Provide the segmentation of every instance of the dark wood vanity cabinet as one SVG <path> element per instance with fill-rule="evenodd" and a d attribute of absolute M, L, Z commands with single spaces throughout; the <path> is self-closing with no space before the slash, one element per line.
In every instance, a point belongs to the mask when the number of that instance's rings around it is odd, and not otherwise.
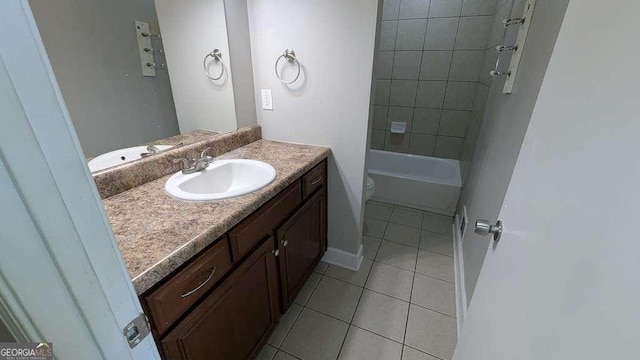
<path fill-rule="evenodd" d="M 326 159 L 310 170 L 170 276 L 140 298 L 152 325 L 152 332 L 165 360 L 218 360 L 251 359 L 256 356 L 277 324 L 280 314 L 289 307 L 326 250 L 327 212 Z"/>

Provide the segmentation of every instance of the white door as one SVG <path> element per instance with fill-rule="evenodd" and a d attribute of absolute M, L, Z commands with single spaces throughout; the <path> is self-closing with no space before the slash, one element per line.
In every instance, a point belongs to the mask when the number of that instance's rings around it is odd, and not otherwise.
<path fill-rule="evenodd" d="M 505 222 L 502 239 L 489 248 L 454 356 L 458 360 L 475 360 L 634 359 L 639 357 L 640 323 L 640 289 L 638 278 L 640 271 L 640 54 L 638 43 L 640 31 L 640 2 L 633 0 L 610 2 L 598 0 L 582 0 L 570 2 L 524 141 L 499 217 Z"/>
<path fill-rule="evenodd" d="M 160 359 L 153 337 L 148 336 L 131 350 L 122 329 L 142 312 L 140 304 L 122 260 L 116 243 L 55 79 L 32 15 L 26 0 L 1 0 L 0 5 L 0 315 L 12 334 L 18 341 L 52 342 L 55 359 Z"/>

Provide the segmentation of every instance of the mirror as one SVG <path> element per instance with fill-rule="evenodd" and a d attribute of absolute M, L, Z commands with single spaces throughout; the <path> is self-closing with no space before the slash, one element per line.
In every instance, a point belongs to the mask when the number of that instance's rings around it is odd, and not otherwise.
<path fill-rule="evenodd" d="M 188 1 L 154 0 L 30 0 L 29 2 L 67 108 L 92 171 L 101 171 L 186 144 L 256 123 L 246 2 L 218 0 L 192 0 Z M 232 72 L 232 68 L 240 74 L 236 77 Z M 230 37 L 235 43 L 230 49 Z"/>

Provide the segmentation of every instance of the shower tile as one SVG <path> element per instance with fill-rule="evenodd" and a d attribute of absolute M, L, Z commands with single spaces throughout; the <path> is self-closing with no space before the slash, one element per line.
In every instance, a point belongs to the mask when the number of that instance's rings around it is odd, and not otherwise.
<path fill-rule="evenodd" d="M 437 134 L 442 111 L 439 109 L 415 108 L 414 111 L 412 127 L 412 133 L 429 134 Z"/>
<path fill-rule="evenodd" d="M 477 82 L 454 82 L 450 81 L 447 86 L 444 104 L 444 109 L 457 110 L 472 110 L 477 88 Z"/>
<path fill-rule="evenodd" d="M 445 91 L 447 87 L 447 81 L 420 81 L 418 87 L 415 106 L 418 107 L 433 108 L 438 109 L 442 108 L 445 95 Z"/>
<path fill-rule="evenodd" d="M 407 152 L 410 134 L 409 133 L 401 134 L 393 134 L 388 131 L 385 138 L 385 146 L 384 150 L 388 151 L 405 153 Z"/>
<path fill-rule="evenodd" d="M 429 135 L 416 133 L 412 133 L 411 136 L 408 151 L 409 153 L 417 155 L 429 156 L 433 156 L 435 147 L 436 139 L 436 135 Z"/>
<path fill-rule="evenodd" d="M 460 16 L 462 5 L 462 0 L 432 0 L 431 3 L 429 15 L 430 18 L 439 17 L 455 17 Z"/>
<path fill-rule="evenodd" d="M 487 15 L 494 15 L 496 8 L 497 0 L 464 0 L 461 13 L 462 16 Z"/>
<path fill-rule="evenodd" d="M 481 50 L 479 51 L 455 51 L 453 55 L 451 66 L 451 70 L 449 76 L 449 80 L 454 81 L 477 81 L 479 77 L 483 62 L 485 50 Z"/>
<path fill-rule="evenodd" d="M 377 79 L 391 79 L 392 75 L 394 56 L 394 51 L 382 51 L 378 53 L 377 71 L 376 73 Z"/>
<path fill-rule="evenodd" d="M 370 144 L 371 149 L 378 150 L 384 150 L 384 147 L 386 131 L 384 130 L 380 130 L 374 129 L 372 131 L 371 146 Z"/>
<path fill-rule="evenodd" d="M 413 107 L 390 107 L 388 113 L 386 129 L 391 129 L 391 122 L 402 122 L 406 123 L 406 132 L 411 132 L 412 125 L 413 111 Z"/>
<path fill-rule="evenodd" d="M 412 20 L 398 20 L 397 37 L 395 49 L 398 50 L 423 50 L 423 43 L 425 36 L 427 21 L 426 19 L 416 19 Z"/>
<path fill-rule="evenodd" d="M 490 88 L 482 84 L 479 84 L 476 93 L 474 101 L 473 110 L 476 115 L 481 123 L 483 119 L 488 99 Z"/>
<path fill-rule="evenodd" d="M 393 80 L 391 83 L 391 93 L 389 99 L 389 105 L 398 106 L 408 106 L 413 107 L 415 103 L 415 99 L 418 83 L 418 81 L 406 80 Z"/>
<path fill-rule="evenodd" d="M 446 80 L 448 79 L 452 58 L 452 51 L 424 51 L 423 53 L 420 74 L 420 80 Z"/>
<path fill-rule="evenodd" d="M 462 138 L 451 137 L 443 136 L 437 136 L 436 144 L 434 154 L 437 157 L 453 159 L 459 159 L 461 154 L 464 139 Z"/>
<path fill-rule="evenodd" d="M 377 129 L 384 130 L 386 129 L 387 118 L 388 112 L 388 106 L 379 105 L 375 105 L 374 108 L 373 124 L 373 129 Z"/>
<path fill-rule="evenodd" d="M 498 57 L 498 53 L 492 48 L 486 50 L 483 60 L 483 64 L 480 72 L 479 79 L 480 83 L 490 87 L 494 78 L 490 74 L 491 71 L 495 69 L 496 62 Z"/>
<path fill-rule="evenodd" d="M 392 78 L 395 79 L 418 80 L 420 72 L 422 56 L 422 52 L 418 51 L 396 51 L 393 63 L 393 69 Z"/>
<path fill-rule="evenodd" d="M 465 136 L 466 130 L 469 122 L 473 121 L 473 113 L 469 111 L 464 111 L 444 110 L 442 114 L 438 135 L 442 136 L 463 137 Z"/>
<path fill-rule="evenodd" d="M 487 42 L 491 28 L 493 17 L 491 16 L 479 16 L 477 17 L 464 17 L 460 18 L 460 24 L 458 29 L 458 33 L 455 44 L 455 50 L 485 50 L 486 48 Z"/>
<path fill-rule="evenodd" d="M 399 14 L 399 19 L 406 19 L 427 18 L 430 4 L 430 0 L 402 0 L 400 5 Z"/>
<path fill-rule="evenodd" d="M 451 18 L 428 19 L 426 35 L 424 43 L 424 50 L 453 50 L 454 48 L 458 26 L 459 18 L 455 17 Z"/>
<path fill-rule="evenodd" d="M 382 20 L 393 20 L 398 19 L 399 10 L 400 4 L 400 0 L 384 0 L 383 5 L 383 11 Z"/>
<path fill-rule="evenodd" d="M 396 38 L 398 23 L 397 19 L 392 21 L 381 21 L 381 28 L 379 50 L 394 51 L 396 43 Z"/>
<path fill-rule="evenodd" d="M 377 80 L 376 84 L 376 88 L 375 97 L 374 101 L 376 105 L 388 105 L 389 101 L 389 97 L 391 84 L 391 80 Z"/>

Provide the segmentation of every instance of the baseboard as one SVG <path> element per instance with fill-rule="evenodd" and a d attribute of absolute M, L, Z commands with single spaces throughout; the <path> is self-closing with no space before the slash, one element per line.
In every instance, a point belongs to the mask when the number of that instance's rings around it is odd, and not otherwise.
<path fill-rule="evenodd" d="M 457 330 L 458 336 L 459 338 L 467 312 L 468 307 L 465 287 L 464 274 L 464 266 L 462 246 L 462 238 L 459 230 L 460 228 L 460 216 L 457 214 L 452 228 L 454 243 L 454 264 L 455 286 L 455 291 Z"/>
<path fill-rule="evenodd" d="M 327 263 L 345 268 L 356 271 L 358 271 L 363 260 L 363 248 L 361 244 L 358 253 L 352 253 L 341 250 L 333 247 L 329 247 L 326 252 L 322 259 L 322 261 Z"/>

